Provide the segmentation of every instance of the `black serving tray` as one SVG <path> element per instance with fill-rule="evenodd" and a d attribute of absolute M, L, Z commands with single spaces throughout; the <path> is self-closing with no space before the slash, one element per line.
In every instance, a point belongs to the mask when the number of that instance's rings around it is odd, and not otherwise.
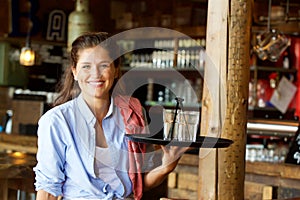
<path fill-rule="evenodd" d="M 176 146 L 187 147 L 208 148 L 225 148 L 230 146 L 233 142 L 232 140 L 221 138 L 213 137 L 199 136 L 197 137 L 195 142 L 189 141 L 168 140 L 162 139 L 154 135 L 148 134 L 126 134 L 125 136 L 130 140 L 135 142 L 146 143 L 162 145 Z"/>

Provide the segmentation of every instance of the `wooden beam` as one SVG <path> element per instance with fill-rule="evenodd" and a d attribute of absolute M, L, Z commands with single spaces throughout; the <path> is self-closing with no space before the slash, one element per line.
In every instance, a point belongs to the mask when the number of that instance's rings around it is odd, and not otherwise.
<path fill-rule="evenodd" d="M 202 104 L 201 125 L 201 135 L 206 136 L 220 137 L 222 122 L 222 113 L 224 113 L 225 106 L 224 104 L 220 104 L 225 95 L 224 90 L 221 86 L 224 81 L 222 71 L 226 71 L 227 45 L 227 24 L 228 0 L 210 0 L 208 3 L 207 30 L 206 35 L 206 56 L 205 65 L 204 84 Z M 214 149 L 201 149 L 199 155 L 199 176 L 198 195 L 198 199 L 217 199 L 218 194 L 217 187 L 218 180 L 217 159 L 217 151 Z"/>
<path fill-rule="evenodd" d="M 251 1 L 245 0 L 210 0 L 208 3 L 208 14 L 206 44 L 206 61 L 204 79 L 204 86 L 202 103 L 201 126 L 201 135 L 227 138 L 233 140 L 234 144 L 225 149 L 200 149 L 199 170 L 198 199 L 215 199 L 219 200 L 224 199 L 244 199 L 245 155 L 245 141 L 247 118 L 248 87 L 250 72 L 249 67 L 250 51 L 251 9 Z"/>
<path fill-rule="evenodd" d="M 226 114 L 225 121 L 222 133 L 222 137 L 229 138 L 235 142 L 228 148 L 219 150 L 218 165 L 218 191 L 219 199 L 244 199 L 245 162 L 246 131 L 247 123 L 247 116 L 250 70 L 250 45 L 251 23 L 251 12 L 252 8 L 251 1 L 247 0 L 231 0 L 228 27 L 228 55 L 227 78 L 226 82 L 227 98 Z"/>
<path fill-rule="evenodd" d="M 279 163 L 273 164 L 275 163 L 261 162 L 247 162 L 246 169 L 245 167 L 245 172 L 249 174 L 254 174 L 268 176 L 273 177 L 277 177 L 281 179 L 294 179 L 299 181 L 300 183 L 300 169 L 298 165 Z M 297 188 L 300 188 L 300 187 L 299 183 Z"/>

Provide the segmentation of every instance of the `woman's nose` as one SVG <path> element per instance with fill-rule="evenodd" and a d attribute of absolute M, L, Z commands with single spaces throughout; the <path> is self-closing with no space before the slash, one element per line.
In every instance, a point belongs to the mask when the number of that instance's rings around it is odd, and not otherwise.
<path fill-rule="evenodd" d="M 93 65 L 91 72 L 91 74 L 97 76 L 98 77 L 99 76 L 100 77 L 102 73 L 102 71 L 100 67 L 94 66 Z"/>

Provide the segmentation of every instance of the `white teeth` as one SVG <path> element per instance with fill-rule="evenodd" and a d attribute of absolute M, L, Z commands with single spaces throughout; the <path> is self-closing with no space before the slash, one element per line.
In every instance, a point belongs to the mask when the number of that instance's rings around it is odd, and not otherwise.
<path fill-rule="evenodd" d="M 99 82 L 90 82 L 88 83 L 94 86 L 99 86 L 103 84 L 105 82 L 101 81 Z"/>

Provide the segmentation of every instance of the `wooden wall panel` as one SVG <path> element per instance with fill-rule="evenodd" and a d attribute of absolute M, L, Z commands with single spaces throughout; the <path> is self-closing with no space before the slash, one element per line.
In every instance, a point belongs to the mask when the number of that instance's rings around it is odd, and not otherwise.
<path fill-rule="evenodd" d="M 0 31 L 0 36 L 4 36 L 5 35 L 9 32 L 10 32 L 9 21 L 10 20 L 9 17 L 9 0 L 1 0 L 0 3 L 0 18 L 1 22 Z"/>

